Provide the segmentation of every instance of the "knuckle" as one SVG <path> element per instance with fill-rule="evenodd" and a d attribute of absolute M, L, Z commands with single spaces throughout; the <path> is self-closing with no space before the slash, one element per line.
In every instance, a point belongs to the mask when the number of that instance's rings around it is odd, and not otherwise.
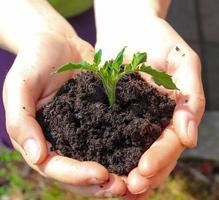
<path fill-rule="evenodd" d="M 203 97 L 199 99 L 200 104 L 202 108 L 205 108 L 206 103 L 206 99 Z"/>
<path fill-rule="evenodd" d="M 201 60 L 198 54 L 198 52 L 197 54 L 194 50 L 191 56 L 192 58 L 192 60 L 195 61 L 193 62 L 197 64 L 195 65 L 198 70 L 201 70 Z"/>
<path fill-rule="evenodd" d="M 200 57 L 199 56 L 197 52 L 193 51 L 192 56 L 193 59 L 198 62 L 201 63 Z"/>
<path fill-rule="evenodd" d="M 202 111 L 204 111 L 206 104 L 206 100 L 204 96 L 205 95 L 200 95 L 202 96 L 197 97 L 197 101 L 199 106 L 199 109 Z"/>
<path fill-rule="evenodd" d="M 16 135 L 18 134 L 15 134 L 19 131 L 19 127 L 20 121 L 17 117 L 8 117 L 8 119 L 6 121 L 6 127 L 7 131 L 12 138 L 15 139 L 16 142 Z"/>
<path fill-rule="evenodd" d="M 194 140 L 182 139 L 183 146 L 186 148 L 192 149 L 193 148 L 197 147 L 197 139 Z"/>
<path fill-rule="evenodd" d="M 197 146 L 197 141 L 195 141 L 191 142 L 189 145 L 188 143 L 188 148 L 196 148 Z"/>

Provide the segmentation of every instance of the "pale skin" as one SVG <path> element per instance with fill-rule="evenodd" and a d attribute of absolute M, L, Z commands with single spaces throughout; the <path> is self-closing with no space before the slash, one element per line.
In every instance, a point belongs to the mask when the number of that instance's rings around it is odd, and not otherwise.
<path fill-rule="evenodd" d="M 50 75 L 54 68 L 68 62 L 78 62 L 83 59 L 90 61 L 94 53 L 94 49 L 91 45 L 79 38 L 72 27 L 44 0 L 6 0 L 0 0 L 0 45 L 18 55 L 6 78 L 4 85 L 3 97 L 6 114 L 7 129 L 12 142 L 15 148 L 20 151 L 27 162 L 30 166 L 46 177 L 52 178 L 61 182 L 69 189 L 77 193 L 89 196 L 123 196 L 127 199 L 146 199 L 150 191 L 161 184 L 174 168 L 177 161 L 185 147 L 194 147 L 197 143 L 197 129 L 204 111 L 205 101 L 201 80 L 201 65 L 197 55 L 173 29 L 164 19 L 166 15 L 170 1 L 150 0 L 129 1 L 121 0 L 95 0 L 97 35 L 97 41 L 96 48 L 102 48 L 104 58 L 113 58 L 122 47 L 128 46 L 125 60 L 129 60 L 135 51 L 146 51 L 149 58 L 148 62 L 154 67 L 161 69 L 172 75 L 175 82 L 180 91 L 175 93 L 168 91 L 176 99 L 177 103 L 172 122 L 166 129 L 158 140 L 142 156 L 137 167 L 131 171 L 127 177 L 121 177 L 111 174 L 100 164 L 93 162 L 81 162 L 52 153 L 47 151 L 47 145 L 41 129 L 35 118 L 36 110 L 50 100 L 64 82 L 73 76 L 72 72 L 55 75 Z M 11 22 L 12 15 L 17 18 L 19 29 Z M 9 15 L 6 11 L 14 8 Z M 36 152 L 31 148 L 36 144 Z"/>
<path fill-rule="evenodd" d="M 129 44 L 126 56 L 126 60 L 130 60 L 133 53 L 137 51 L 146 51 L 148 54 L 148 63 L 158 69 L 165 71 L 173 76 L 174 81 L 181 92 L 174 92 L 169 91 L 175 98 L 178 103 L 174 112 L 173 121 L 163 134 L 140 159 L 138 167 L 131 171 L 127 179 L 128 190 L 135 194 L 144 192 L 159 186 L 172 170 L 175 165 L 177 160 L 185 147 L 194 147 L 197 143 L 198 130 L 197 129 L 204 111 L 205 101 L 201 80 L 201 64 L 198 56 L 165 20 L 165 16 L 167 12 L 169 1 L 162 5 L 161 12 L 158 5 L 160 1 L 139 1 L 139 6 L 130 1 L 118 1 L 112 0 L 107 3 L 100 0 L 96 0 L 95 6 L 96 10 L 97 36 L 97 48 L 104 49 L 105 58 L 114 57 L 116 51 L 126 44 Z M 130 14 L 134 10 L 138 10 L 138 14 Z M 120 9 L 125 3 L 126 9 Z M 113 16 L 109 13 L 113 10 Z M 152 5 L 147 7 L 148 4 Z M 114 6 L 116 3 L 117 7 Z"/>

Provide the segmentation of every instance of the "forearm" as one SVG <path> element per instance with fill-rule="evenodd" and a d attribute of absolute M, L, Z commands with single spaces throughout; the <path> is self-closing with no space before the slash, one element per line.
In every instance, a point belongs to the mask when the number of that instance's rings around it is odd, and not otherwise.
<path fill-rule="evenodd" d="M 0 0 L 0 47 L 7 49 L 12 52 L 17 53 L 21 44 L 33 35 L 42 32 L 48 32 L 62 34 L 70 37 L 72 34 L 76 34 L 69 24 L 52 8 L 46 0 Z"/>
<path fill-rule="evenodd" d="M 97 39 L 101 33 L 101 35 L 106 34 L 106 32 L 110 32 L 116 29 L 117 34 L 123 30 L 133 29 L 138 30 L 142 26 L 148 22 L 146 21 L 150 21 L 150 18 L 156 16 L 156 17 L 165 18 L 170 4 L 172 0 L 114 0 L 95 0 L 95 12 L 97 32 Z"/>

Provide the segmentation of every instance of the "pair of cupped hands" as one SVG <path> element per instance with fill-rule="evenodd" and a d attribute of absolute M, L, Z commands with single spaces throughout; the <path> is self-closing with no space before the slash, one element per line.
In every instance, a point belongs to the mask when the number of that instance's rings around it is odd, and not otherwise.
<path fill-rule="evenodd" d="M 179 91 L 165 91 L 176 100 L 176 106 L 171 124 L 166 128 L 162 134 L 142 156 L 139 161 L 138 166 L 129 173 L 127 177 L 122 177 L 115 174 L 110 174 L 105 167 L 95 162 L 90 161 L 82 162 L 55 154 L 54 152 L 49 152 L 47 143 L 44 137 L 41 129 L 35 118 L 35 114 L 38 108 L 50 101 L 54 95 L 64 83 L 74 75 L 74 72 L 69 72 L 58 74 L 52 74 L 55 68 L 69 62 L 79 62 L 83 60 L 91 61 L 95 51 L 93 47 L 76 35 L 69 37 L 49 31 L 41 32 L 34 34 L 25 41 L 19 48 L 18 55 L 5 80 L 3 92 L 3 97 L 6 114 L 6 122 L 8 133 L 15 148 L 22 153 L 23 157 L 30 166 L 44 176 L 61 182 L 63 186 L 76 193 L 89 196 L 107 197 L 108 196 L 122 196 L 127 199 L 146 199 L 150 192 L 161 184 L 174 168 L 180 155 L 186 147 L 193 147 L 197 145 L 198 127 L 204 111 L 205 101 L 201 79 L 201 64 L 198 56 L 172 28 L 167 22 L 160 18 L 156 18 L 150 21 L 150 30 L 146 27 L 138 31 L 126 30 L 124 34 L 110 35 L 97 38 L 96 49 L 102 48 L 104 59 L 112 59 L 118 51 L 127 46 L 125 57 L 127 61 L 131 59 L 133 54 L 138 51 L 148 53 L 148 64 L 171 75 Z"/>

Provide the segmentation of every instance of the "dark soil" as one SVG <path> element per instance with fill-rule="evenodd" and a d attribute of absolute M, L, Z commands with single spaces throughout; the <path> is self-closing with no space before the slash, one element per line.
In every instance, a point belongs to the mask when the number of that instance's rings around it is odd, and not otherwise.
<path fill-rule="evenodd" d="M 146 83 L 138 73 L 127 75 L 120 80 L 117 87 L 117 100 L 114 107 L 109 107 L 107 97 L 105 94 L 101 81 L 94 75 L 90 72 L 82 72 L 73 79 L 69 80 L 58 92 L 52 102 L 40 109 L 37 113 L 37 119 L 42 128 L 46 138 L 52 145 L 52 150 L 58 150 L 65 156 L 84 161 L 95 161 L 102 164 L 111 172 L 121 175 L 126 175 L 135 167 L 136 167 L 141 156 L 160 135 L 163 130 L 170 123 L 175 106 L 175 101 L 170 99 L 167 95 L 160 94 L 156 89 Z"/>

